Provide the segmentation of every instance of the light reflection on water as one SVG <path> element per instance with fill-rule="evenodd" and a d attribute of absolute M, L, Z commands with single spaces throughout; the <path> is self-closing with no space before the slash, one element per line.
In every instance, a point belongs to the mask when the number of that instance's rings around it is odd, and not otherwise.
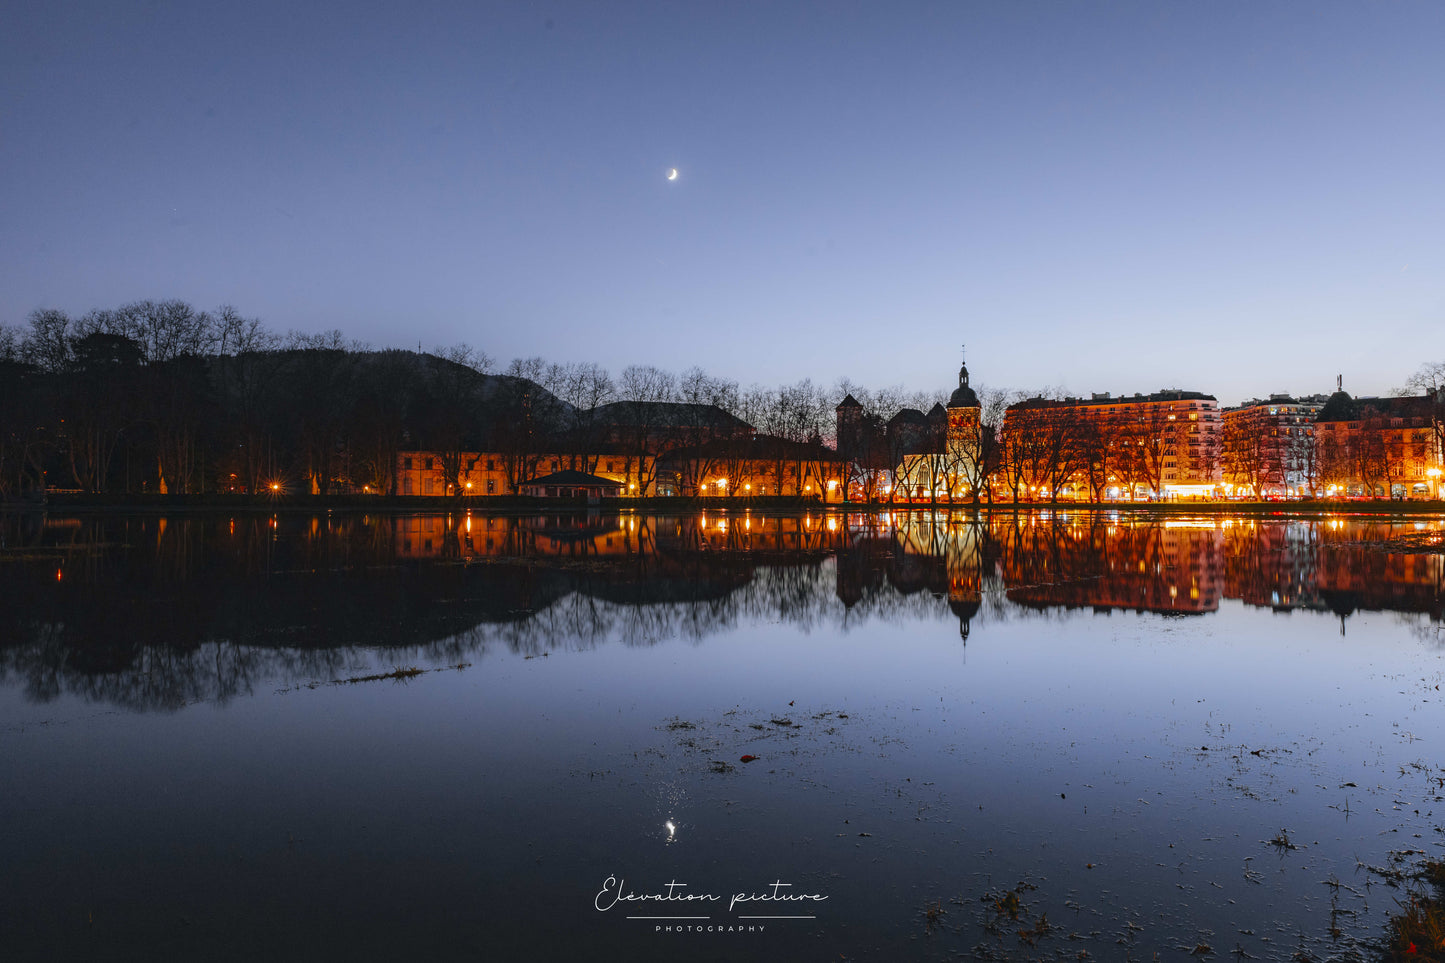
<path fill-rule="evenodd" d="M 1360 867 L 1441 854 L 1445 775 L 1438 767 L 1441 556 L 1379 551 L 1381 540 L 1441 530 L 1440 521 L 1174 519 L 1154 524 L 1124 515 L 925 516 L 679 517 L 498 518 L 449 516 L 6 520 L 7 595 L 0 605 L 0 738 L 16 789 L 2 798 L 3 938 L 36 956 L 235 956 L 433 955 L 445 958 L 905 958 L 1182 955 L 1202 945 L 1272 959 L 1357 952 L 1356 939 L 1377 934 L 1396 893 Z M 683 882 L 691 893 L 759 892 L 776 881 L 827 896 L 799 920 L 772 920 L 766 933 L 662 933 L 591 906 L 599 886 L 615 874 L 641 893 Z M 712 925 L 737 925 L 736 914 L 708 904 Z M 347 682 L 415 666 L 416 676 Z"/>

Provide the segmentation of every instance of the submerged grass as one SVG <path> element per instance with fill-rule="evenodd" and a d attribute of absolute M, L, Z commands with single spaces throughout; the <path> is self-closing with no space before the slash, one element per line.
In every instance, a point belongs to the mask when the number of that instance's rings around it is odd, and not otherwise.
<path fill-rule="evenodd" d="M 402 680 L 409 679 L 422 674 L 427 671 L 417 667 L 410 667 L 406 668 L 396 668 L 391 672 L 352 677 L 344 680 L 333 680 L 333 684 L 352 684 L 389 679 Z"/>
<path fill-rule="evenodd" d="M 280 694 L 297 689 L 304 688 L 313 690 L 323 685 L 349 685 L 367 682 L 390 680 L 397 682 L 405 682 L 416 677 L 430 672 L 451 671 L 460 671 L 470 667 L 471 663 L 463 662 L 453 665 L 447 665 L 426 669 L 414 666 L 394 668 L 391 672 L 369 674 L 340 679 L 335 679 L 325 682 L 315 681 L 277 690 Z"/>
<path fill-rule="evenodd" d="M 1401 906 L 1401 911 L 1391 917 L 1382 957 L 1392 963 L 1438 963 L 1445 960 L 1445 861 L 1426 861 L 1418 873 L 1413 874 L 1418 886 Z"/>

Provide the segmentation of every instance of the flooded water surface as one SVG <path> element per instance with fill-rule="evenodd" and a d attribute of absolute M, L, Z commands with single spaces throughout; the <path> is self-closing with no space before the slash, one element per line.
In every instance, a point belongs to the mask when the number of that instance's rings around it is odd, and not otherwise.
<path fill-rule="evenodd" d="M 11 516 L 0 519 L 0 761 L 0 940 L 6 959 L 941 959 L 1368 958 L 1404 894 L 1397 875 L 1445 851 L 1445 647 L 1439 519 L 1248 519 L 1036 514 L 766 515 L 734 512 L 677 516 Z"/>

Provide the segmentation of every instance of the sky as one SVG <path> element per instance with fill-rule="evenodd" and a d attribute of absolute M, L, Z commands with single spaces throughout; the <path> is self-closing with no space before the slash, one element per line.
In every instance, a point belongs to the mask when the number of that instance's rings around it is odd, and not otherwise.
<path fill-rule="evenodd" d="M 963 343 L 974 384 L 1086 394 L 1180 387 L 1215 394 L 1223 405 L 1274 392 L 1331 392 L 1338 373 L 1354 395 L 1389 393 L 1425 362 L 1445 360 L 1445 3 L 1414 3 L 526 3 L 6 2 L 0 34 L 0 322 L 16 325 L 41 306 L 79 313 L 143 298 L 182 298 L 203 309 L 229 304 L 280 332 L 336 330 L 379 347 L 474 345 L 503 364 L 515 357 L 704 369 L 747 386 L 847 379 L 873 387 L 952 388 Z"/>

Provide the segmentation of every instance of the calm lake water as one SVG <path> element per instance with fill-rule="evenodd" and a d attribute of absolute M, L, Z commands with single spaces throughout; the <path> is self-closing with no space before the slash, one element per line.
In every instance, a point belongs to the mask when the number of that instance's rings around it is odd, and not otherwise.
<path fill-rule="evenodd" d="M 0 955 L 7 959 L 893 960 L 1226 958 L 1366 958 L 1402 895 L 1390 873 L 1445 851 L 1443 556 L 1404 550 L 1445 528 L 1442 520 L 1143 518 L 1099 514 L 772 516 L 733 513 L 680 516 L 7 516 L 0 519 Z"/>

